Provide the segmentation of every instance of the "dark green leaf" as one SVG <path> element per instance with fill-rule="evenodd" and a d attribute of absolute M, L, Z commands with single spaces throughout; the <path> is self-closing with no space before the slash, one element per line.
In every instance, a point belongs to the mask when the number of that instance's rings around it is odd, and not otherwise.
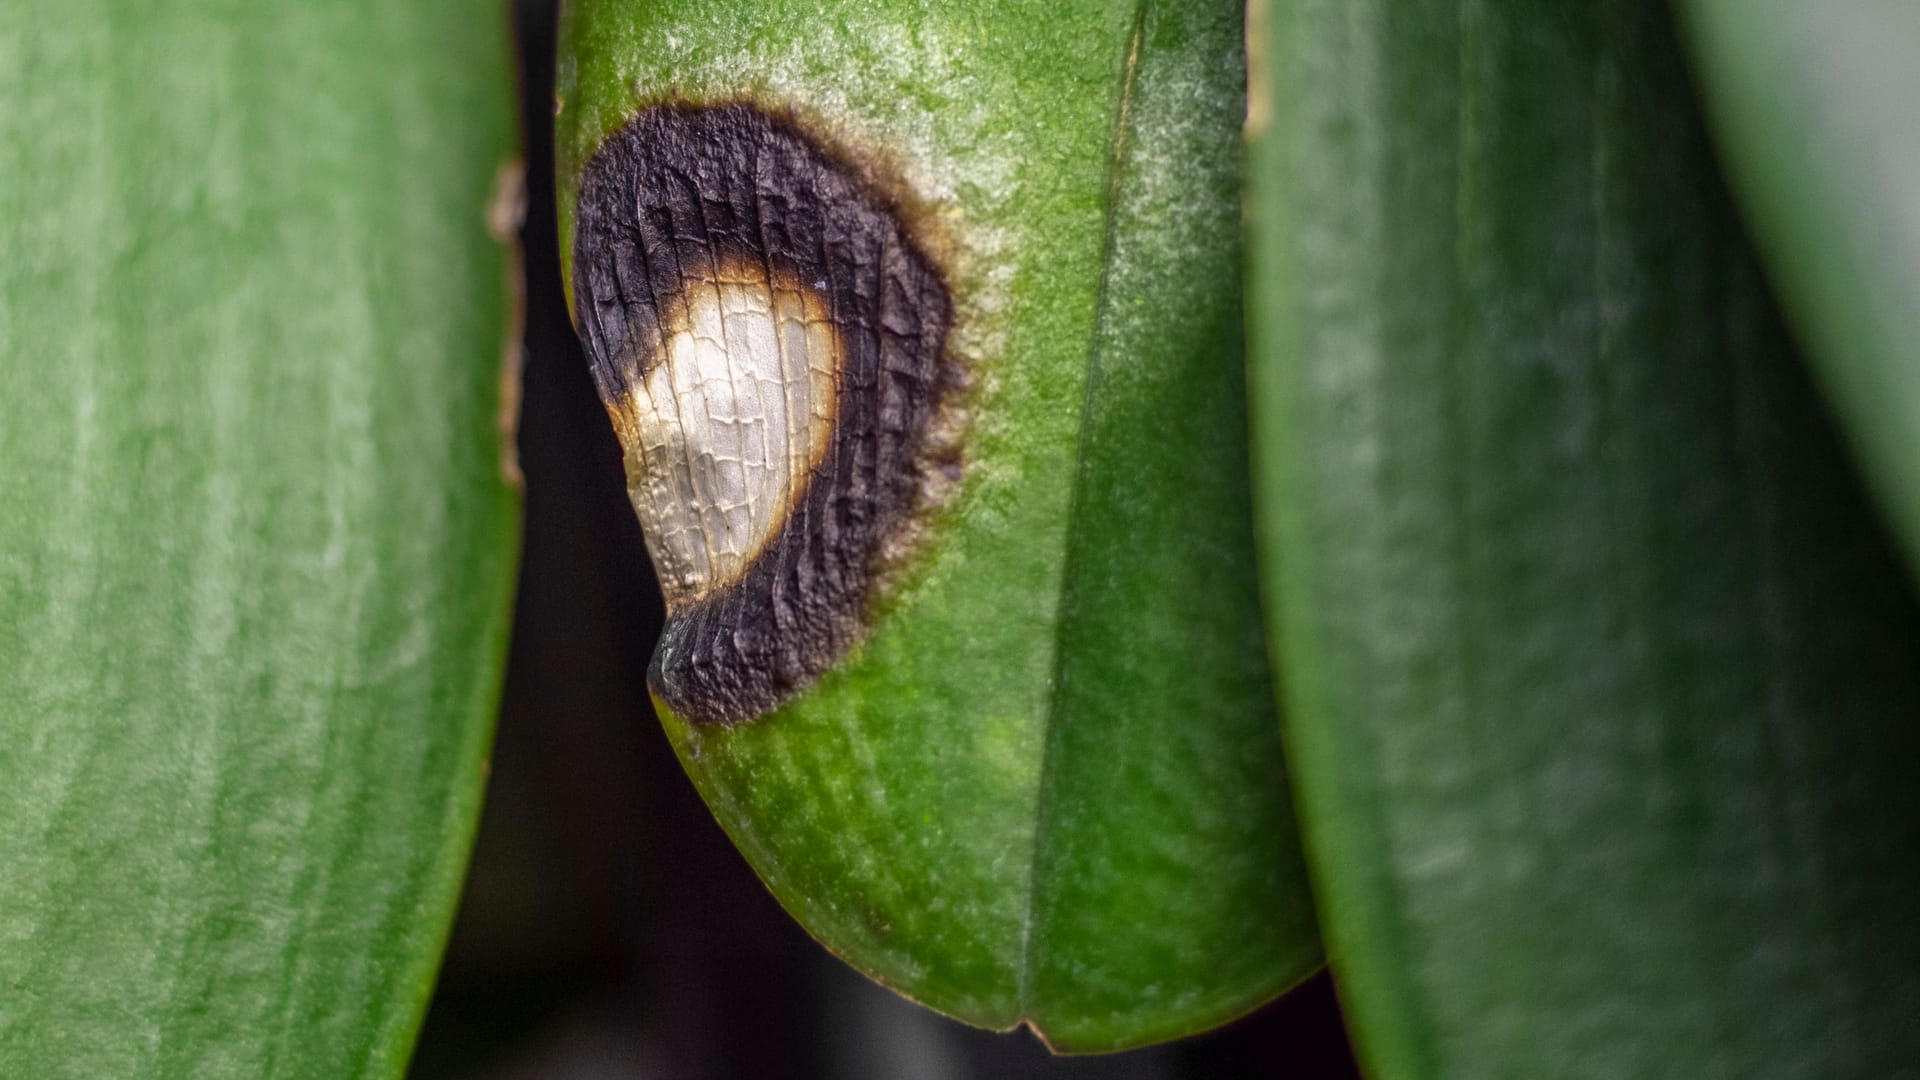
<path fill-rule="evenodd" d="M 150 5 L 90 2 L 9 4 L 0 9 L 0 522 L 0 1077 L 398 1076 L 432 984 L 475 820 L 503 651 L 517 525 L 497 432 L 507 259 L 486 231 L 487 194 L 510 151 L 511 81 L 502 8 L 493 3 L 189 3 Z"/>
<path fill-rule="evenodd" d="M 1438 0 L 1271 0 L 1255 39 L 1252 324 L 1258 498 L 1287 687 L 1289 747 L 1330 957 L 1362 1056 L 1376 1077 L 1885 1077 L 1920 1059 L 1920 613 L 1782 332 L 1714 171 L 1664 4 L 1646 0 L 1581 4 Z"/>
<path fill-rule="evenodd" d="M 1682 5 L 1721 140 L 1789 315 L 1798 326 L 1892 522 L 1904 533 L 1911 566 L 1920 567 L 1920 125 L 1914 117 L 1920 98 L 1920 5 L 1906 0 L 1690 0 Z"/>

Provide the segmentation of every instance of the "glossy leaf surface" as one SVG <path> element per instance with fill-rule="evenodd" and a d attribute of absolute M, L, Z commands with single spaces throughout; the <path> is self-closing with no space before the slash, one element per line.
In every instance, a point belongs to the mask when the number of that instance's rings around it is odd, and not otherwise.
<path fill-rule="evenodd" d="M 0 1076 L 15 1077 L 399 1076 L 432 983 L 475 821 L 502 660 L 516 536 L 516 498 L 503 478 L 498 424 L 508 258 L 487 232 L 488 194 L 511 152 L 511 82 L 503 10 L 494 3 L 26 3 L 0 8 L 0 498 Z"/>
<path fill-rule="evenodd" d="M 1920 96 L 1920 6 L 1905 0 L 1692 0 L 1681 6 L 1719 139 L 1784 303 L 1843 418 L 1890 520 L 1903 532 L 1911 566 L 1920 567 L 1920 125 L 1914 118 Z"/>
<path fill-rule="evenodd" d="M 1256 485 L 1286 687 L 1289 751 L 1333 969 L 1363 1060 L 1380 1079 L 1627 1076 L 1864 1077 L 1897 1075 L 1920 1059 L 1920 806 L 1920 610 L 1782 330 L 1714 167 L 1665 4 L 1632 0 L 1587 4 L 1407 0 L 1271 0 L 1255 10 L 1251 198 Z"/>
<path fill-rule="evenodd" d="M 906 995 L 976 1024 L 1004 1027 L 1026 1019 L 1061 1049 L 1101 1050 L 1177 1036 L 1242 1013 L 1312 970 L 1319 956 L 1289 813 L 1254 587 L 1244 440 L 1238 265 L 1237 145 L 1243 110 L 1241 14 L 1237 4 L 1025 3 L 642 3 L 590 0 L 568 8 L 558 83 L 562 237 L 570 238 L 579 173 L 598 143 L 644 105 L 749 101 L 795 117 L 818 137 L 896 170 L 938 243 L 956 309 L 948 345 L 970 376 L 960 482 L 871 608 L 864 643 L 798 697 L 772 713 L 728 728 L 662 716 L 685 764 L 720 819 L 781 901 L 831 950 Z"/>

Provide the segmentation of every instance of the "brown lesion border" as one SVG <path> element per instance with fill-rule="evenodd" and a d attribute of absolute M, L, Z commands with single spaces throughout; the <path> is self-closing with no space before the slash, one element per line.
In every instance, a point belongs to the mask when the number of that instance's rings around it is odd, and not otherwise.
<path fill-rule="evenodd" d="M 574 232 L 575 315 L 603 402 L 617 415 L 640 382 L 686 284 L 707 280 L 728 261 L 759 263 L 774 277 L 801 281 L 820 295 L 843 346 L 834 429 L 827 454 L 777 534 L 740 579 L 672 612 L 648 673 L 653 690 L 673 712 L 694 723 L 731 724 L 761 716 L 807 686 L 861 640 L 877 582 L 913 547 L 931 489 L 948 486 L 961 461 L 954 408 L 966 380 L 948 345 L 955 310 L 948 279 L 926 245 L 934 215 L 900 196 L 901 184 L 877 179 L 882 169 L 814 137 L 796 118 L 741 102 L 706 105 L 670 102 L 644 108 L 601 143 L 582 170 Z"/>

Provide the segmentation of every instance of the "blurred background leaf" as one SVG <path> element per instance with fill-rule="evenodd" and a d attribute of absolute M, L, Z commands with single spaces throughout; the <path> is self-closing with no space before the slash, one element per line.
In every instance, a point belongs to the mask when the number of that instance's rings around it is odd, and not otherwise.
<path fill-rule="evenodd" d="M 1680 6 L 1719 140 L 1784 304 L 1839 411 L 1884 508 L 1904 537 L 1911 567 L 1920 570 L 1920 118 L 1920 5 L 1908 0 L 1688 0 Z"/>
<path fill-rule="evenodd" d="M 568 267 L 574 183 L 589 152 L 639 106 L 662 99 L 767 101 L 897 165 L 952 239 L 957 322 L 949 345 L 975 377 L 965 477 L 950 514 L 936 520 L 905 581 L 884 597 L 864 648 L 788 707 L 725 730 L 663 718 L 684 762 L 718 817 L 785 906 L 838 955 L 913 999 L 985 1027 L 1028 1021 L 1064 1050 L 1109 1050 L 1199 1031 L 1247 1011 L 1313 971 L 1320 959 L 1288 801 L 1255 589 L 1245 442 L 1239 270 L 1239 137 L 1244 107 L 1241 5 L 1227 0 L 1177 6 L 1124 2 L 817 5 L 799 2 L 647 3 L 589 0 L 564 9 L 557 94 L 561 267 Z"/>
<path fill-rule="evenodd" d="M 403 1069 L 437 967 L 477 812 L 502 663 L 516 539 L 516 500 L 503 475 L 500 410 L 509 259 L 487 232 L 488 194 L 512 153 L 511 68 L 502 9 L 493 3 L 78 2 L 0 7 L 0 555 L 0 1076 L 27 1077 L 397 1076 Z"/>
<path fill-rule="evenodd" d="M 1376 1077 L 1714 1076 L 1839 1078 L 1901 1075 L 1920 1055 L 1920 627 L 1920 610 L 1778 322 L 1710 156 L 1666 4 L 1645 0 L 1579 4 L 1417 0 L 1270 0 L 1255 7 L 1251 282 L 1257 481 L 1287 694 L 1289 749 L 1332 963 L 1362 1057 Z M 1782 5 L 1723 5 L 1745 21 Z"/>

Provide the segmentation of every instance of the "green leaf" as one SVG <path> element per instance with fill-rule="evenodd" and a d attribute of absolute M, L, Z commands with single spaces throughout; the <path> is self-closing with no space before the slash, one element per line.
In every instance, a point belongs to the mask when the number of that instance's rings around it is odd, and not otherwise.
<path fill-rule="evenodd" d="M 1256 598 L 1244 444 L 1237 187 L 1244 70 L 1238 4 L 1015 3 L 855 4 L 600 1 L 571 5 L 562 29 L 559 136 L 562 236 L 572 244 L 583 171 L 597 148 L 641 109 L 744 101 L 784 117 L 850 167 L 896 177 L 900 218 L 942 266 L 955 306 L 945 355 L 965 370 L 958 475 L 868 601 L 859 642 L 771 714 L 705 723 L 661 709 L 668 732 L 715 813 L 784 905 L 835 953 L 902 993 L 975 1024 L 1002 1028 L 1026 1019 L 1058 1049 L 1104 1050 L 1181 1035 L 1243 1013 L 1314 969 L 1319 953 L 1288 807 Z M 605 233 L 628 247 L 616 298 L 570 288 L 590 342 L 618 337 L 640 282 L 662 280 L 629 215 Z M 618 425 L 633 409 L 620 390 L 641 376 L 618 354 L 596 359 Z M 761 170 L 753 181 L 761 206 L 784 181 Z M 731 210 L 703 203 L 717 246 Z M 698 171 L 691 157 L 662 183 L 678 185 Z M 766 210 L 742 232 L 769 233 Z M 629 444 L 629 470 L 647 468 Z"/>
<path fill-rule="evenodd" d="M 1913 113 L 1920 96 L 1920 5 L 1907 0 L 1689 0 L 1681 6 L 1722 145 L 1785 304 L 1845 422 L 1886 513 L 1904 536 L 1911 567 L 1920 568 L 1920 130 Z"/>
<path fill-rule="evenodd" d="M 492 3 L 82 3 L 0 7 L 0 507 L 0 1076 L 24 1077 L 398 1076 L 432 984 L 474 826 L 501 669 L 516 540 L 517 499 L 502 478 L 499 410 L 508 259 L 487 233 L 488 194 L 511 149 L 511 77 L 502 9 Z"/>
<path fill-rule="evenodd" d="M 1708 1076 L 1837 1078 L 1899 1075 L 1920 1057 L 1920 612 L 1786 340 L 1713 167 L 1664 3 L 1646 0 L 1578 4 L 1440 0 L 1272 0 L 1255 8 L 1250 292 L 1257 498 L 1287 697 L 1288 750 L 1331 962 L 1363 1060 L 1376 1077 Z"/>

